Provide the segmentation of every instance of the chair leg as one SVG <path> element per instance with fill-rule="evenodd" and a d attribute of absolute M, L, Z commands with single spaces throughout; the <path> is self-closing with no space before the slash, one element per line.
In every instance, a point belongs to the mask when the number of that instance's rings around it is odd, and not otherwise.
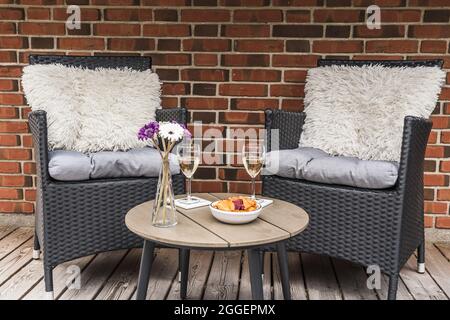
<path fill-rule="evenodd" d="M 264 279 L 264 256 L 265 252 L 264 251 L 260 251 L 260 259 L 261 271 L 261 275 L 263 281 Z"/>
<path fill-rule="evenodd" d="M 398 274 L 394 274 L 389 276 L 389 281 L 388 296 L 388 300 L 396 300 L 397 291 L 398 287 Z"/>
<path fill-rule="evenodd" d="M 254 300 L 263 300 L 263 291 L 261 274 L 260 257 L 259 252 L 255 249 L 248 249 L 247 251 L 248 257 L 251 286 L 252 298 Z"/>
<path fill-rule="evenodd" d="M 285 243 L 283 242 L 277 244 L 277 254 L 279 267 L 280 271 L 282 286 L 283 295 L 285 300 L 291 300 L 290 285 L 289 277 L 288 262 L 288 258 Z"/>
<path fill-rule="evenodd" d="M 153 242 L 146 240 L 145 239 L 142 254 L 138 279 L 138 283 L 136 296 L 136 300 L 145 300 L 149 283 L 150 273 L 153 261 L 153 255 L 155 246 Z"/>
<path fill-rule="evenodd" d="M 35 231 L 34 238 L 34 244 L 32 256 L 33 259 L 36 260 L 40 258 L 40 247 L 39 240 Z"/>
<path fill-rule="evenodd" d="M 47 300 L 54 300 L 54 296 L 53 279 L 53 271 L 52 273 L 53 268 L 49 266 L 44 266 L 44 278 L 46 295 L 45 298 Z"/>
<path fill-rule="evenodd" d="M 422 242 L 419 246 L 417 250 L 418 255 L 417 262 L 417 272 L 422 274 L 425 273 L 425 242 Z"/>
<path fill-rule="evenodd" d="M 186 249 L 180 249 L 179 252 L 179 258 L 180 280 L 180 297 L 181 299 L 185 299 L 187 295 L 188 276 L 189 272 L 189 266 L 190 250 Z"/>

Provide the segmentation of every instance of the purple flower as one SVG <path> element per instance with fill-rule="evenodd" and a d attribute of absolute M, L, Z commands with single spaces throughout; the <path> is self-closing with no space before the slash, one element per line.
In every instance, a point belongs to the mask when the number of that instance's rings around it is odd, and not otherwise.
<path fill-rule="evenodd" d="M 140 140 L 144 140 L 151 139 L 155 136 L 154 135 L 158 133 L 159 129 L 159 123 L 155 121 L 152 121 L 147 124 L 146 124 L 141 128 L 140 129 L 138 133 L 138 139 Z"/>

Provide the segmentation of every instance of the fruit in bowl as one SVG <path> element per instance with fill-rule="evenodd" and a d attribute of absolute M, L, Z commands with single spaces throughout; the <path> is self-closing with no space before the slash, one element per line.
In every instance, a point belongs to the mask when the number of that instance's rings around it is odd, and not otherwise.
<path fill-rule="evenodd" d="M 217 201 L 210 204 L 210 209 L 213 216 L 220 221 L 231 224 L 242 224 L 250 222 L 256 219 L 259 215 L 261 211 L 261 205 L 254 200 L 247 197 L 238 196 L 236 197 L 231 197 L 227 199 Z"/>

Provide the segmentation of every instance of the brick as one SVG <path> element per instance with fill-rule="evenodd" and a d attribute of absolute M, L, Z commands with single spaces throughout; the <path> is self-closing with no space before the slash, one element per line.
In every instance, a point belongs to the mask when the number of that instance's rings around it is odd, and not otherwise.
<path fill-rule="evenodd" d="M 177 24 L 173 25 L 167 24 L 151 24 L 143 26 L 143 36 L 162 37 L 183 37 L 191 35 L 190 27 L 189 25 Z"/>
<path fill-rule="evenodd" d="M 24 98 L 22 94 L 8 93 L 1 93 L 0 91 L 0 105 L 21 105 L 25 104 Z"/>
<path fill-rule="evenodd" d="M 440 7 L 448 5 L 448 1 L 446 0 L 410 0 L 410 6 L 423 6 L 436 7 Z"/>
<path fill-rule="evenodd" d="M 223 25 L 221 31 L 221 35 L 225 37 L 270 37 L 270 25 Z"/>
<path fill-rule="evenodd" d="M 219 27 L 216 25 L 207 25 L 201 24 L 203 25 L 196 25 L 194 28 L 194 35 L 197 37 L 217 37 Z"/>
<path fill-rule="evenodd" d="M 359 10 L 353 10 L 345 9 L 341 10 L 329 9 L 319 9 L 314 11 L 313 18 L 314 22 L 324 23 L 335 22 L 347 23 L 356 22 L 365 22 L 365 11 Z"/>
<path fill-rule="evenodd" d="M 17 80 L 4 79 L 0 79 L 0 91 L 16 91 L 18 88 L 18 84 Z M 2 113 L 0 111 L 0 118 Z"/>
<path fill-rule="evenodd" d="M 369 29 L 365 26 L 354 26 L 353 33 L 353 37 L 358 38 L 396 38 L 405 36 L 405 26 L 401 25 L 386 25 L 378 29 Z"/>
<path fill-rule="evenodd" d="M 133 21 L 153 21 L 153 13 L 151 9 L 145 9 L 141 8 L 137 9 L 125 9 L 121 8 L 119 9 L 106 9 L 104 14 L 105 20 L 110 21 L 122 21 L 126 22 Z"/>
<path fill-rule="evenodd" d="M 193 1 L 192 5 L 195 6 L 217 6 L 217 4 L 218 0 L 191 0 Z"/>
<path fill-rule="evenodd" d="M 446 38 L 444 39 L 450 38 L 450 27 L 447 25 L 412 25 L 414 26 L 409 26 L 408 36 L 410 37 L 423 38 Z"/>
<path fill-rule="evenodd" d="M 436 220 L 436 225 L 435 223 L 436 228 L 443 229 L 450 229 L 450 217 L 437 217 Z"/>
<path fill-rule="evenodd" d="M 433 22 L 437 23 L 440 22 L 445 23 L 449 23 L 450 17 L 450 10 L 440 9 L 436 10 L 425 10 L 423 18 L 424 23 L 425 22 Z"/>
<path fill-rule="evenodd" d="M 105 43 L 104 39 L 100 38 L 59 38 L 57 41 L 57 46 L 59 49 L 72 50 L 103 50 L 105 47 Z"/>
<path fill-rule="evenodd" d="M 245 84 L 221 84 L 219 87 L 219 94 L 223 96 L 267 96 L 267 85 L 257 84 L 253 84 L 249 85 Z"/>
<path fill-rule="evenodd" d="M 181 49 L 181 40 L 175 39 L 158 39 L 158 51 L 180 51 Z"/>
<path fill-rule="evenodd" d="M 191 121 L 193 122 L 212 123 L 217 123 L 216 118 L 216 112 L 193 112 L 191 117 Z"/>
<path fill-rule="evenodd" d="M 118 51 L 140 51 L 155 50 L 155 43 L 154 39 L 140 38 L 113 38 L 108 40 L 107 46 L 109 50 Z"/>
<path fill-rule="evenodd" d="M 99 9 L 83 7 L 81 7 L 81 20 L 82 22 L 93 21 L 97 21 L 101 20 L 101 13 Z M 69 16 L 69 15 L 66 10 L 66 8 L 54 8 L 53 11 L 53 19 L 56 20 L 66 21 Z M 110 10 L 106 10 L 107 13 Z M 121 9 L 120 9 L 122 11 L 126 11 Z M 105 17 L 108 15 L 106 13 Z"/>
<path fill-rule="evenodd" d="M 274 25 L 272 35 L 274 37 L 296 37 L 294 38 L 303 37 L 323 37 L 323 26 L 319 25 Z"/>
<path fill-rule="evenodd" d="M 433 228 L 434 226 L 434 217 L 432 216 L 425 216 L 424 219 L 424 227 L 427 228 Z"/>
<path fill-rule="evenodd" d="M 186 81 L 229 81 L 229 71 L 222 69 L 185 69 L 181 71 L 181 80 Z"/>
<path fill-rule="evenodd" d="M 260 67 L 269 66 L 270 60 L 270 56 L 262 54 L 223 54 L 221 61 L 221 65 L 226 66 L 237 66 L 256 67 Z"/>
<path fill-rule="evenodd" d="M 0 62 L 11 63 L 17 62 L 16 52 L 14 51 L 0 51 Z M 4 68 L 3 69 L 0 65 L 0 74 Z"/>
<path fill-rule="evenodd" d="M 32 203 L 26 202 L 0 202 L 0 212 L 9 213 L 31 213 L 34 211 L 34 207 Z"/>
<path fill-rule="evenodd" d="M 31 159 L 31 150 L 29 149 L 8 148 L 3 148 L 1 149 L 0 150 L 0 159 L 9 160 L 27 160 Z"/>
<path fill-rule="evenodd" d="M 16 30 L 15 23 L 11 22 L 0 22 L 0 34 L 15 34 L 16 32 Z"/>
<path fill-rule="evenodd" d="M 433 201 L 434 199 L 434 189 L 432 188 L 424 188 L 424 200 L 429 201 Z"/>
<path fill-rule="evenodd" d="M 363 42 L 361 41 L 350 40 L 344 41 L 320 40 L 313 42 L 313 51 L 319 53 L 347 53 L 362 52 L 363 48 Z"/>
<path fill-rule="evenodd" d="M 284 43 L 280 40 L 234 40 L 234 47 L 236 51 L 247 52 L 282 52 L 284 48 Z"/>
<path fill-rule="evenodd" d="M 207 52 L 216 51 L 220 52 L 225 51 L 230 51 L 231 47 L 231 41 L 227 39 L 187 39 L 183 41 L 183 51 L 203 51 Z"/>
<path fill-rule="evenodd" d="M 273 22 L 279 22 L 283 21 L 283 14 L 281 10 L 273 10 L 236 10 L 233 16 L 233 21 L 238 22 L 266 22 L 264 23 Z"/>
<path fill-rule="evenodd" d="M 66 29 L 64 23 L 38 22 L 23 22 L 19 24 L 19 30 L 20 34 L 27 35 L 64 35 Z"/>
<path fill-rule="evenodd" d="M 178 21 L 178 15 L 177 10 L 167 9 L 162 9 L 160 10 L 155 10 L 154 13 L 154 20 L 157 21 Z"/>
<path fill-rule="evenodd" d="M 273 56 L 272 65 L 275 67 L 314 67 L 317 65 L 317 61 L 319 57 L 320 56 L 312 55 L 285 55 L 279 54 L 281 55 L 275 55 Z"/>
<path fill-rule="evenodd" d="M 352 0 L 326 0 L 325 5 L 326 3 L 326 7 L 338 7 L 351 6 L 352 4 Z"/>
<path fill-rule="evenodd" d="M 189 94 L 190 92 L 190 84 L 186 83 L 163 83 L 162 88 L 162 94 L 165 95 L 178 95 Z"/>
<path fill-rule="evenodd" d="M 303 23 L 310 22 L 311 20 L 311 12 L 308 10 L 290 10 L 286 12 L 286 22 L 291 23 Z"/>
<path fill-rule="evenodd" d="M 439 96 L 439 99 L 442 100 L 450 100 L 450 87 L 444 87 L 444 89 L 443 87 Z"/>
<path fill-rule="evenodd" d="M 79 29 L 67 30 L 67 34 L 70 35 L 91 35 L 91 25 L 89 24 L 83 24 L 82 22 Z"/>
<path fill-rule="evenodd" d="M 0 124 L 0 132 L 5 133 L 24 133 L 28 132 L 28 127 L 27 122 L 13 121 L 8 122 L 6 121 L 1 121 Z"/>
<path fill-rule="evenodd" d="M 304 107 L 304 104 L 302 99 L 297 99 L 283 99 L 281 105 L 281 109 L 286 111 L 295 112 L 299 112 L 303 111 Z"/>
<path fill-rule="evenodd" d="M 209 96 L 215 96 L 216 94 L 216 84 L 206 83 L 194 83 L 193 86 L 193 93 L 194 95 Z"/>
<path fill-rule="evenodd" d="M 181 11 L 181 21 L 192 22 L 226 22 L 230 21 L 230 11 L 226 10 L 221 10 L 211 9 L 213 10 L 205 9 L 185 9 Z"/>
<path fill-rule="evenodd" d="M 450 122 L 450 118 L 446 116 L 432 116 L 431 119 L 433 123 L 433 128 L 436 129 L 445 129 L 449 127 Z"/>
<path fill-rule="evenodd" d="M 54 39 L 52 38 L 37 37 L 33 37 L 32 39 L 31 37 L 31 48 L 34 49 L 53 49 L 54 47 Z"/>
<path fill-rule="evenodd" d="M 249 194 L 251 191 L 251 185 L 249 182 L 245 183 L 235 182 L 230 182 L 229 185 L 229 191 L 227 192 L 236 193 L 242 193 Z M 257 194 L 261 194 L 262 187 L 261 182 L 256 182 L 255 187 L 255 193 Z"/>
<path fill-rule="evenodd" d="M 221 5 L 226 6 L 248 6 L 253 7 L 266 6 L 270 5 L 270 0 L 220 0 Z"/>
<path fill-rule="evenodd" d="M 448 186 L 449 182 L 449 179 L 447 175 L 435 174 L 425 174 L 424 177 L 424 185 L 427 186 Z"/>
<path fill-rule="evenodd" d="M 295 85 L 291 84 L 287 85 L 281 84 L 272 84 L 270 88 L 270 95 L 273 96 L 294 97 L 303 97 L 304 95 L 304 85 Z"/>
<path fill-rule="evenodd" d="M 226 183 L 222 182 L 214 181 L 198 181 L 194 180 L 193 182 L 192 180 L 192 191 L 195 192 L 226 192 L 227 188 Z"/>
<path fill-rule="evenodd" d="M 24 10 L 21 8 L 0 8 L 0 20 L 23 20 L 25 16 L 24 14 Z"/>
<path fill-rule="evenodd" d="M 348 38 L 350 35 L 351 27 L 349 26 L 335 25 L 328 25 L 326 26 L 325 37 L 328 38 Z"/>
<path fill-rule="evenodd" d="M 442 160 L 440 163 L 440 171 L 443 172 L 450 172 L 450 160 Z"/>
<path fill-rule="evenodd" d="M 442 200 L 446 201 L 450 200 L 450 189 L 438 189 L 437 192 L 437 200 Z"/>
<path fill-rule="evenodd" d="M 278 100 L 274 99 L 260 99 L 238 98 L 233 98 L 235 99 L 231 99 L 231 109 L 236 110 L 260 110 L 262 111 L 266 109 L 277 109 L 278 107 Z"/>
<path fill-rule="evenodd" d="M 16 66 L 0 66 L 0 77 L 17 77 L 15 78 L 21 77 L 22 73 L 22 67 Z"/>
<path fill-rule="evenodd" d="M 436 131 L 431 131 L 428 140 L 428 142 L 426 143 L 431 144 L 436 144 L 437 142 L 437 136 L 438 136 Z"/>
<path fill-rule="evenodd" d="M 450 143 L 450 132 L 448 131 L 442 131 L 441 134 L 440 139 L 442 144 L 443 143 Z"/>
<path fill-rule="evenodd" d="M 215 168 L 207 167 L 199 167 L 196 171 L 194 175 L 193 179 L 197 179 L 208 180 L 216 179 L 216 170 Z"/>
<path fill-rule="evenodd" d="M 218 63 L 218 56 L 214 54 L 195 54 L 194 57 L 194 65 L 197 66 L 216 66 Z"/>
<path fill-rule="evenodd" d="M 410 40 L 371 40 L 366 42 L 366 52 L 381 53 L 413 53 L 418 51 L 418 41 Z"/>
<path fill-rule="evenodd" d="M 0 135 L 0 146 L 19 146 L 20 144 L 20 140 L 19 136 L 15 135 Z M 6 158 L 3 160 L 11 160 Z M 1 154 L 1 150 L 0 148 L 0 152 Z"/>
<path fill-rule="evenodd" d="M 448 212 L 448 204 L 444 202 L 433 202 L 425 201 L 424 205 L 424 209 L 425 213 L 434 214 L 447 214 Z"/>
<path fill-rule="evenodd" d="M 21 171 L 20 167 L 20 163 L 16 162 L 0 162 L 0 173 L 5 173 L 9 174 L 20 173 Z"/>
<path fill-rule="evenodd" d="M 432 146 L 428 145 L 426 149 L 426 152 L 425 157 L 428 158 L 443 158 L 450 157 L 450 149 L 449 147 L 439 146 Z"/>
<path fill-rule="evenodd" d="M 310 41 L 308 40 L 287 40 L 286 43 L 286 51 L 289 52 L 309 52 L 310 50 Z"/>
<path fill-rule="evenodd" d="M 419 10 L 408 10 L 398 9 L 388 10 L 383 8 L 381 12 L 381 22 L 383 23 L 387 23 L 414 22 L 420 22 L 421 18 L 421 11 Z"/>
<path fill-rule="evenodd" d="M 18 175 L 16 176 L 11 175 L 7 175 L 5 176 L 0 176 L 0 186 L 7 187 L 28 187 L 32 186 L 33 181 L 31 176 Z"/>
<path fill-rule="evenodd" d="M 142 4 L 144 5 L 153 6 L 162 6 L 166 7 L 176 6 L 174 7 L 181 6 L 185 6 L 190 5 L 190 0 L 142 0 Z"/>
<path fill-rule="evenodd" d="M 23 194 L 22 190 L 18 189 L 0 188 L 0 199 L 7 200 L 19 200 L 23 199 Z"/>
<path fill-rule="evenodd" d="M 324 6 L 324 0 L 273 0 L 273 5 L 278 6 L 284 6 L 301 7 L 320 6 Z"/>
<path fill-rule="evenodd" d="M 188 54 L 179 54 L 175 53 L 171 54 L 163 53 L 165 54 L 151 54 L 152 60 L 153 65 L 163 65 L 174 66 L 187 65 L 191 65 L 191 56 Z"/>
<path fill-rule="evenodd" d="M 250 69 L 249 69 L 237 69 L 232 71 L 232 81 L 265 82 L 279 82 L 281 79 L 281 71 L 275 70 Z"/>
<path fill-rule="evenodd" d="M 28 189 L 29 190 L 25 190 L 25 200 L 28 201 L 35 201 L 36 199 L 36 190 L 32 190 Z"/>
<path fill-rule="evenodd" d="M 28 43 L 27 38 L 23 37 L 17 37 L 13 36 L 15 37 L 0 37 L 0 48 L 5 49 L 21 49 L 28 48 Z"/>
<path fill-rule="evenodd" d="M 30 148 L 34 147 L 33 146 L 33 143 L 32 136 L 30 135 L 22 135 L 22 143 L 23 147 Z"/>
<path fill-rule="evenodd" d="M 307 72 L 306 70 L 286 70 L 284 73 L 284 81 L 287 82 L 302 82 L 300 83 L 306 82 L 306 78 Z"/>
<path fill-rule="evenodd" d="M 423 40 L 421 43 L 421 47 L 420 51 L 423 53 L 445 53 L 447 49 L 447 45 L 445 41 L 441 41 L 435 40 L 436 41 L 430 40 Z"/>
<path fill-rule="evenodd" d="M 179 107 L 178 98 L 176 97 L 161 97 L 161 104 L 162 108 L 175 108 Z"/>
<path fill-rule="evenodd" d="M 96 24 L 94 28 L 94 34 L 102 36 L 140 36 L 140 25 L 136 24 L 126 24 L 124 23 L 120 24 L 106 23 L 101 24 Z"/>
<path fill-rule="evenodd" d="M 190 110 L 224 110 L 228 108 L 228 100 L 223 98 L 204 98 L 190 97 L 188 98 L 182 98 L 181 101 L 181 105 L 185 107 Z"/>
<path fill-rule="evenodd" d="M 232 124 L 264 124 L 265 116 L 264 118 L 264 113 L 260 112 L 256 113 L 243 112 L 239 112 L 227 111 L 228 112 L 223 112 L 219 113 L 219 123 Z"/>

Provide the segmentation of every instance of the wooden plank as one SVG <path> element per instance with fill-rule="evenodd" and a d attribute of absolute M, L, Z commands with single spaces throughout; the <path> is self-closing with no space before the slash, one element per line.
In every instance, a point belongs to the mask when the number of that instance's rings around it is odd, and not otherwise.
<path fill-rule="evenodd" d="M 34 232 L 32 228 L 26 227 L 20 227 L 8 235 L 3 238 L 0 242 L 0 259 L 2 259 L 26 241 L 32 237 Z"/>
<path fill-rule="evenodd" d="M 165 299 L 171 287 L 173 280 L 177 277 L 178 273 L 178 250 L 174 249 L 160 249 L 157 254 L 152 266 L 148 289 L 146 299 L 149 300 L 161 300 Z M 135 294 L 132 298 L 135 299 Z"/>
<path fill-rule="evenodd" d="M 272 204 L 264 208 L 258 218 L 274 225 L 288 232 L 293 236 L 297 235 L 306 228 L 309 222 L 309 217 L 305 210 L 291 203 L 277 199 L 267 197 L 263 197 L 266 199 L 271 199 L 275 201 Z M 212 193 L 212 195 L 220 199 L 224 199 L 230 197 L 230 193 Z M 247 196 L 244 194 L 237 194 L 240 196 Z"/>
<path fill-rule="evenodd" d="M 449 262 L 450 260 L 450 244 L 448 243 L 437 243 L 435 244 L 440 251 Z"/>
<path fill-rule="evenodd" d="M 24 296 L 27 292 L 31 290 L 43 277 L 43 273 L 42 262 L 37 260 L 33 260 L 21 269 L 12 277 L 1 286 L 0 287 L 0 300 L 17 300 Z"/>
<path fill-rule="evenodd" d="M 209 247 L 216 248 L 224 248 L 228 247 L 228 243 L 223 239 L 212 233 L 186 217 L 182 214 L 178 214 L 178 223 L 176 226 L 169 228 L 162 228 L 156 227 L 151 225 L 152 201 L 150 201 L 137 206 L 130 210 L 125 219 L 125 222 L 128 228 L 133 232 L 144 238 L 166 244 L 178 245 L 196 247 L 201 247 L 205 248 Z"/>
<path fill-rule="evenodd" d="M 304 270 L 307 293 L 310 300 L 342 300 L 342 295 L 331 264 L 330 258 L 324 256 L 308 254 L 301 254 Z"/>
<path fill-rule="evenodd" d="M 307 300 L 307 297 L 303 275 L 303 272 L 299 253 L 290 252 L 288 255 L 288 259 L 290 282 L 291 296 L 292 300 Z M 273 280 L 274 300 L 283 300 L 284 298 L 282 291 L 281 280 L 278 263 L 277 253 L 273 253 Z"/>
<path fill-rule="evenodd" d="M 111 276 L 107 281 L 102 289 L 95 299 L 98 300 L 129 300 L 132 296 L 137 287 L 137 283 L 142 249 L 132 249 L 125 257 Z"/>
<path fill-rule="evenodd" d="M 67 273 L 70 266 L 78 266 L 82 270 L 94 259 L 94 255 L 84 257 L 63 263 L 57 266 L 53 271 L 54 296 L 57 300 L 63 292 L 67 289 L 67 283 L 70 279 L 71 274 Z M 22 299 L 25 300 L 42 300 L 46 299 L 45 292 L 45 285 L 43 277 Z"/>
<path fill-rule="evenodd" d="M 434 280 L 444 292 L 450 298 L 450 263 L 442 253 L 431 243 L 426 243 L 426 268 L 429 273 Z"/>
<path fill-rule="evenodd" d="M 189 272 L 187 292 L 187 296 L 186 299 L 201 300 L 204 290 L 205 286 L 211 266 L 213 258 L 213 251 L 199 251 L 193 250 L 190 255 Z M 178 277 L 176 277 L 173 282 L 169 293 L 167 297 L 168 300 L 180 300 L 180 282 L 178 281 Z"/>
<path fill-rule="evenodd" d="M 29 263 L 32 258 L 31 254 L 33 247 L 33 239 L 30 239 L 24 243 L 0 261 L 0 286 L 4 283 L 19 270 L 28 263 Z"/>
<path fill-rule="evenodd" d="M 103 286 L 106 281 L 127 252 L 126 250 L 121 250 L 117 251 L 105 252 L 97 255 L 81 274 L 81 289 L 74 289 L 66 290 L 60 297 L 61 300 L 90 300 L 94 299 Z"/>
<path fill-rule="evenodd" d="M 413 296 L 411 294 L 401 278 L 400 278 L 398 282 L 397 296 L 397 300 L 414 300 Z M 378 290 L 376 290 L 380 300 L 387 300 L 388 288 L 389 282 L 389 278 L 386 274 L 382 274 L 381 279 L 381 288 Z"/>
<path fill-rule="evenodd" d="M 409 259 L 403 269 L 401 270 L 400 275 L 404 282 L 406 286 L 412 294 L 416 300 L 446 300 L 447 298 L 444 293 L 441 289 L 432 278 L 428 272 L 421 274 L 417 273 L 416 268 L 416 258 L 413 254 Z"/>
<path fill-rule="evenodd" d="M 207 283 L 203 299 L 208 300 L 236 300 L 238 294 L 240 270 L 241 268 L 241 259 L 242 251 L 221 251 L 215 253 L 213 262 Z"/>
<path fill-rule="evenodd" d="M 245 251 L 243 255 L 243 259 L 239 290 L 239 300 L 252 300 L 251 288 L 250 277 L 247 252 Z M 266 252 L 264 255 L 264 266 L 263 289 L 263 296 L 264 300 L 272 300 L 272 292 L 271 277 L 272 279 L 271 270 L 272 269 L 271 262 L 272 258 L 270 252 Z"/>
<path fill-rule="evenodd" d="M 0 240 L 18 228 L 15 226 L 5 225 L 1 225 L 0 228 Z"/>
<path fill-rule="evenodd" d="M 343 296 L 344 300 L 377 300 L 378 298 L 375 291 L 372 289 L 368 289 L 367 284 L 367 275 L 363 267 L 344 260 L 336 259 L 332 259 L 335 268 L 337 277 Z"/>

